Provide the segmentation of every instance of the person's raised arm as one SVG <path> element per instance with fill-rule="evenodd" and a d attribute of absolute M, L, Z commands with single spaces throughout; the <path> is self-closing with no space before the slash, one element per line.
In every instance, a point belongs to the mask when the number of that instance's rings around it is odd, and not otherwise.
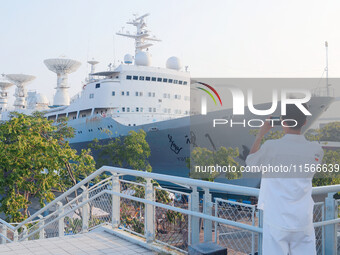
<path fill-rule="evenodd" d="M 268 133 L 272 127 L 271 122 L 272 121 L 265 121 L 263 126 L 260 129 L 256 137 L 252 147 L 249 154 L 252 154 L 256 152 L 260 149 L 262 139 L 266 133 Z"/>

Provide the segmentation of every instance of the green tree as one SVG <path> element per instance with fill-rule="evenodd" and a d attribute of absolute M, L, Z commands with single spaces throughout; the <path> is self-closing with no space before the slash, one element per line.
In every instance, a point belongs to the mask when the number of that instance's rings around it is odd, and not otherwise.
<path fill-rule="evenodd" d="M 12 113 L 11 119 L 0 124 L 0 153 L 2 156 L 0 159 L 0 192 L 2 196 L 0 209 L 6 216 L 8 221 L 15 222 L 19 222 L 26 218 L 30 215 L 29 206 L 33 197 L 38 198 L 41 207 L 53 200 L 55 196 L 53 191 L 59 191 L 63 192 L 74 185 L 80 180 L 95 170 L 95 163 L 93 158 L 90 154 L 90 150 L 83 150 L 79 153 L 70 147 L 67 139 L 73 136 L 74 130 L 67 125 L 65 118 L 54 124 L 48 120 L 40 113 L 34 113 L 31 115 L 27 115 L 16 113 Z"/>
<path fill-rule="evenodd" d="M 190 170 L 190 177 L 192 178 L 201 179 L 205 180 L 212 181 L 222 173 L 218 172 L 213 172 L 207 171 L 209 167 L 218 165 L 222 167 L 224 166 L 226 167 L 233 166 L 237 168 L 237 172 L 227 171 L 224 176 L 229 179 L 235 179 L 240 177 L 242 175 L 238 170 L 239 163 L 235 160 L 239 155 L 238 147 L 237 149 L 221 147 L 214 151 L 208 150 L 207 148 L 195 147 L 191 153 L 190 161 L 186 161 Z M 202 170 L 199 171 L 195 168 L 199 168 Z"/>
<path fill-rule="evenodd" d="M 340 184 L 340 174 L 339 170 L 340 158 L 340 150 L 324 150 L 324 155 L 322 163 L 323 165 L 320 166 L 320 169 L 325 171 L 323 171 L 317 172 L 314 176 L 313 182 L 313 186 L 320 186 L 333 185 Z"/>
<path fill-rule="evenodd" d="M 130 130 L 127 136 L 123 137 L 119 137 L 110 139 L 106 144 L 100 144 L 96 138 L 94 142 L 89 146 L 98 152 L 97 167 L 108 164 L 121 167 L 134 169 L 135 170 L 141 170 L 151 172 L 152 168 L 147 159 L 151 156 L 151 151 L 149 145 L 146 140 L 146 131 L 140 130 L 137 132 Z"/>
<path fill-rule="evenodd" d="M 308 132 L 307 133 L 307 138 L 311 140 L 325 141 L 329 141 L 329 142 L 333 141 L 336 142 L 340 142 L 340 122 L 332 122 L 327 124 L 321 128 L 317 129 L 313 129 Z"/>

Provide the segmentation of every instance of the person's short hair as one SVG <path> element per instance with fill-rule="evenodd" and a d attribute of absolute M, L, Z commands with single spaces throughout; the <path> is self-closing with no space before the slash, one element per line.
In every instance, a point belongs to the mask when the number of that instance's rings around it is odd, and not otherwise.
<path fill-rule="evenodd" d="M 284 122 L 286 126 L 292 126 L 289 128 L 296 130 L 300 130 L 305 123 L 307 118 L 307 116 L 294 104 L 287 104 L 286 107 L 286 115 L 282 115 L 281 118 L 281 120 L 288 120 Z M 296 124 L 294 121 L 290 121 L 287 119 L 292 119 L 296 121 L 297 123 L 298 124 L 294 127 L 292 127 Z M 306 104 L 301 104 L 307 109 L 308 111 L 308 108 Z"/>

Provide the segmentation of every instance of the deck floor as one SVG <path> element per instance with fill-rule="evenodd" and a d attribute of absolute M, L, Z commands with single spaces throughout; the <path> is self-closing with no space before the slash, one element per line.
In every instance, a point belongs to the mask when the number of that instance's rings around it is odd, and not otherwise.
<path fill-rule="evenodd" d="M 92 255 L 113 254 L 132 255 L 143 254 L 145 255 L 158 254 L 145 248 L 133 243 L 129 242 L 111 234 L 101 231 L 91 232 L 84 234 L 69 236 L 58 238 L 52 238 L 40 240 L 29 241 L 0 245 L 0 255 L 73 255 Z"/>

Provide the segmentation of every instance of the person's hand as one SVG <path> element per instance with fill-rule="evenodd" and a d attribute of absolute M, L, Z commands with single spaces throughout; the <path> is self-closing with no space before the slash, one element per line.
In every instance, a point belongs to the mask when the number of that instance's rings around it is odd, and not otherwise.
<path fill-rule="evenodd" d="M 272 129 L 272 126 L 271 121 L 264 121 L 264 125 L 261 127 L 259 131 L 259 135 L 263 137 L 266 134 Z M 266 119 L 270 119 L 271 115 L 269 118 Z"/>

